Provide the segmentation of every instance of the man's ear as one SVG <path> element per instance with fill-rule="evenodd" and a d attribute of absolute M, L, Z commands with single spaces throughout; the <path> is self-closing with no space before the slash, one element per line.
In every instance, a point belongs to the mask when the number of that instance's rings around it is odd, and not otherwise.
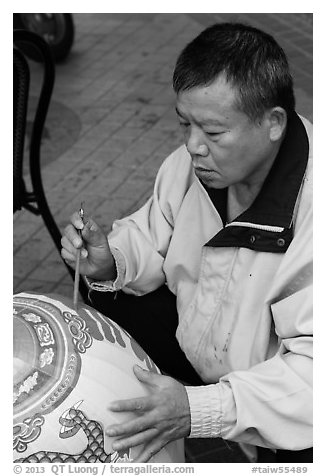
<path fill-rule="evenodd" d="M 273 142 L 279 141 L 282 137 L 285 132 L 286 127 L 287 123 L 287 113 L 283 108 L 279 107 L 274 107 L 269 111 L 270 131 L 270 140 Z"/>

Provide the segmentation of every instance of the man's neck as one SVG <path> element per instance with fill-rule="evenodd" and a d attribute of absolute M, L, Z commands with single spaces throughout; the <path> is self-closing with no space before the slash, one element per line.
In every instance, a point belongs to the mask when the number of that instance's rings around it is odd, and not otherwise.
<path fill-rule="evenodd" d="M 262 168 L 252 177 L 249 180 L 232 185 L 230 185 L 228 189 L 227 212 L 227 221 L 229 222 L 233 220 L 251 206 L 259 193 L 268 174 L 274 162 L 280 147 L 280 143 L 271 155 L 266 161 L 266 166 Z"/>
<path fill-rule="evenodd" d="M 259 192 L 258 188 L 255 190 L 254 188 L 244 185 L 238 184 L 229 187 L 228 191 L 227 208 L 227 221 L 229 222 L 234 220 L 238 216 L 251 206 L 253 202 L 257 196 Z"/>

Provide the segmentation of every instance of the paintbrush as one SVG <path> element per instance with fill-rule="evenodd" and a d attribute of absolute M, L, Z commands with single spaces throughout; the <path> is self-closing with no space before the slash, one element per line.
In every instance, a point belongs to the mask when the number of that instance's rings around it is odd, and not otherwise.
<path fill-rule="evenodd" d="M 77 253 L 76 260 L 76 264 L 74 280 L 73 300 L 73 304 L 75 311 L 77 311 L 78 305 L 79 286 L 80 272 L 80 266 L 81 248 L 78 248 Z M 79 211 L 80 218 L 83 220 L 84 216 L 83 202 L 82 201 Z M 81 238 L 81 230 L 78 230 L 78 233 Z"/>

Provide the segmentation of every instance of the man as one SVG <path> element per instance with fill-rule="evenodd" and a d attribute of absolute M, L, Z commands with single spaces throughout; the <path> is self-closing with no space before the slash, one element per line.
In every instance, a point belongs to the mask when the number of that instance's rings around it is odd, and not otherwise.
<path fill-rule="evenodd" d="M 169 441 L 183 437 L 218 437 L 275 451 L 277 461 L 311 461 L 312 431 L 312 366 L 311 257 L 312 209 L 310 140 L 311 124 L 296 114 L 292 80 L 284 52 L 271 36 L 251 27 L 238 24 L 217 24 L 205 30 L 183 50 L 175 66 L 173 85 L 177 96 L 176 111 L 184 134 L 185 144 L 167 158 L 158 172 L 152 196 L 142 208 L 130 216 L 115 222 L 108 238 L 90 217 L 85 225 L 75 213 L 62 238 L 62 256 L 73 267 L 77 249 L 82 247 L 81 273 L 88 277 L 90 287 L 95 290 L 94 305 L 125 327 L 168 375 L 156 376 L 137 367 L 134 375 L 149 388 L 149 397 L 111 403 L 111 411 L 134 411 L 135 416 L 125 423 L 107 429 L 107 435 L 119 437 L 114 449 L 144 444 L 138 462 L 146 461 Z M 76 233 L 82 229 L 82 240 Z"/>

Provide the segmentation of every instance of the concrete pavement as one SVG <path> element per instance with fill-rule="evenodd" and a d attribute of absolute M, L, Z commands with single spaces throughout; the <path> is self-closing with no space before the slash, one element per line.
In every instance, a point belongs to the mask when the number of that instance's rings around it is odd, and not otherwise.
<path fill-rule="evenodd" d="M 74 14 L 76 37 L 72 52 L 65 63 L 56 65 L 56 80 L 42 148 L 42 157 L 44 184 L 50 207 L 62 231 L 71 213 L 79 207 L 81 200 L 85 201 L 87 210 L 108 230 L 113 220 L 134 210 L 150 195 L 155 175 L 163 159 L 182 142 L 174 110 L 174 97 L 171 85 L 173 67 L 180 50 L 205 27 L 217 21 L 241 20 L 262 28 L 274 35 L 288 54 L 296 85 L 298 111 L 312 120 L 312 17 L 308 14 Z M 14 291 L 27 290 L 50 292 L 54 291 L 68 295 L 72 294 L 72 283 L 40 218 L 22 209 L 14 215 Z M 32 62 L 33 88 L 37 91 L 40 75 L 40 66 Z"/>

